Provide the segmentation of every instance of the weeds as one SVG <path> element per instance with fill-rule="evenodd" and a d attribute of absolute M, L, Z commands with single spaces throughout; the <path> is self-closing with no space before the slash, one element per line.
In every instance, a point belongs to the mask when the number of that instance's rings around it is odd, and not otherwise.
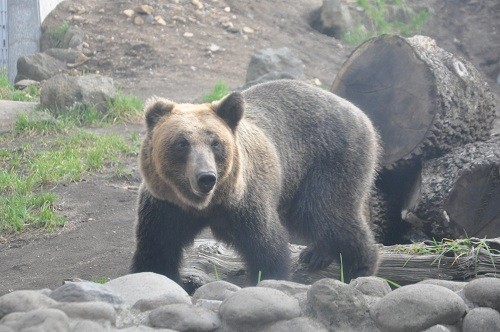
<path fill-rule="evenodd" d="M 224 81 L 220 80 L 215 83 L 214 87 L 211 92 L 208 93 L 203 96 L 203 102 L 207 102 L 205 103 L 216 101 L 221 99 L 228 94 L 229 90 L 227 85 Z"/>
<path fill-rule="evenodd" d="M 456 260 L 460 259 L 461 257 L 472 256 L 475 270 L 477 270 L 477 262 L 480 251 L 483 250 L 487 252 L 490 258 L 492 265 L 496 269 L 493 257 L 493 255 L 500 254 L 500 250 L 494 249 L 489 246 L 486 239 L 468 238 L 461 239 L 443 239 L 440 241 L 435 240 L 419 243 L 415 243 L 409 246 L 395 246 L 393 250 L 397 253 L 403 253 L 411 255 L 437 255 L 430 265 L 439 264 L 443 257 L 452 257 Z"/>
<path fill-rule="evenodd" d="M 22 101 L 26 101 L 31 102 L 37 100 L 40 94 L 40 90 L 35 85 L 31 85 L 24 90 L 16 90 L 10 83 L 5 70 L 0 70 L 0 99 L 5 100 Z"/>
<path fill-rule="evenodd" d="M 27 228 L 41 228 L 52 229 L 64 223 L 64 218 L 56 213 L 56 196 L 52 193 L 46 192 L 48 187 L 61 182 L 67 182 L 80 181 L 86 173 L 98 171 L 108 168 L 117 168 L 122 164 L 120 156 L 130 153 L 137 153 L 136 149 L 125 143 L 123 139 L 115 135 L 108 135 L 100 136 L 81 130 L 71 134 L 66 133 L 56 134 L 54 138 L 47 138 L 37 145 L 25 144 L 14 149 L 0 148 L 0 233 L 14 233 L 22 231 Z M 13 142 L 20 136 L 19 132 L 12 137 Z"/>
<path fill-rule="evenodd" d="M 405 0 L 358 0 L 357 3 L 364 11 L 371 27 L 370 31 L 361 24 L 357 25 L 355 29 L 346 33 L 343 37 L 343 40 L 350 44 L 359 44 L 368 39 L 379 35 L 391 33 L 394 34 L 400 34 L 404 36 L 410 36 L 421 32 L 425 22 L 429 17 L 429 11 L 423 10 L 416 12 L 406 4 Z M 399 10 L 405 13 L 407 17 L 404 22 L 390 15 L 389 6 L 395 10 Z"/>
<path fill-rule="evenodd" d="M 69 27 L 68 23 L 65 19 L 60 25 L 56 27 L 49 30 L 49 33 L 51 41 L 53 42 L 56 47 L 62 47 L 63 45 L 65 36 L 67 31 Z"/>

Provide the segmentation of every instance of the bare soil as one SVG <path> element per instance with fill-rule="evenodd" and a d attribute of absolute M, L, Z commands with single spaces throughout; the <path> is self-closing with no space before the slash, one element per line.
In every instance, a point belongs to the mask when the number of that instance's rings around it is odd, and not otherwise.
<path fill-rule="evenodd" d="M 212 88 L 216 81 L 222 79 L 233 89 L 244 83 L 248 63 L 252 54 L 263 48 L 289 47 L 304 63 L 304 72 L 309 80 L 319 79 L 325 87 L 331 86 L 337 72 L 354 47 L 313 30 L 308 23 L 310 13 L 321 6 L 322 0 L 270 1 L 213 0 L 202 1 L 204 8 L 197 11 L 191 0 L 110 1 L 98 0 L 67 0 L 59 5 L 43 23 L 46 29 L 60 25 L 63 20 L 81 27 L 86 34 L 86 42 L 94 53 L 90 60 L 75 70 L 87 72 L 97 72 L 112 77 L 126 92 L 145 98 L 158 95 L 180 102 L 197 100 Z M 59 197 L 58 210 L 69 219 L 66 226 L 51 234 L 37 232 L 10 237 L 0 242 L 0 295 L 18 289 L 55 288 L 65 279 L 74 278 L 93 280 L 104 277 L 114 278 L 126 274 L 134 248 L 133 227 L 135 217 L 137 189 L 140 183 L 136 158 L 131 158 L 126 165 L 133 175 L 127 178 L 117 178 L 112 171 L 88 175 L 82 182 L 57 185 L 53 190 Z M 425 23 L 424 34 L 435 38 L 439 46 L 472 62 L 484 75 L 499 101 L 500 89 L 496 81 L 499 70 L 500 42 L 500 3 L 494 0 L 464 0 L 456 1 L 422 0 L 415 3 L 432 11 L 431 19 Z M 160 15 L 167 25 L 146 23 L 138 26 L 122 12 L 143 4 L 150 4 L 154 10 L 153 16 Z M 143 125 L 129 124 L 99 130 L 121 133 L 135 131 L 143 135 Z M 233 28 L 225 28 L 229 21 Z"/>

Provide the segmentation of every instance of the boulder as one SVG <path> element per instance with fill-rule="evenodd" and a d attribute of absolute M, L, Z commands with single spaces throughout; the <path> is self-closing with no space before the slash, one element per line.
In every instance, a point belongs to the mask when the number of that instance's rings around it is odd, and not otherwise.
<path fill-rule="evenodd" d="M 468 283 L 463 289 L 465 297 L 470 301 L 476 305 L 482 307 L 489 307 L 494 309 L 500 311 L 500 278 L 489 277 L 491 278 L 481 278 L 475 279 Z"/>
<path fill-rule="evenodd" d="M 106 286 L 91 282 L 69 282 L 57 288 L 50 293 L 50 298 L 60 302 L 76 302 L 99 301 L 109 303 L 115 306 L 115 307 L 120 305 L 124 302 L 120 297 L 109 290 Z"/>
<path fill-rule="evenodd" d="M 26 331 L 49 332 L 68 332 L 70 331 L 68 318 L 62 311 L 54 309 L 37 309 L 25 313 L 23 312 L 17 312 L 9 314 L 0 320 L 0 325 L 8 326 L 14 331 Z"/>
<path fill-rule="evenodd" d="M 380 329 L 384 331 L 403 331 L 401 332 L 421 331 L 438 324 L 454 324 L 459 321 L 466 311 L 466 306 L 463 300 L 456 294 L 447 288 L 431 284 L 415 284 L 402 287 L 395 290 L 386 295 L 370 308 L 370 315 Z"/>
<path fill-rule="evenodd" d="M 56 304 L 56 301 L 45 295 L 37 291 L 27 290 L 14 291 L 14 292 L 3 295 L 0 299 L 0 319 L 6 315 L 15 312 L 25 312 L 37 309 L 50 307 Z"/>
<path fill-rule="evenodd" d="M 222 330 L 233 331 L 259 331 L 272 324 L 282 320 L 289 320 L 300 316 L 300 308 L 297 300 L 280 291 L 264 287 L 248 287 L 235 292 L 222 303 L 219 312 L 221 318 Z"/>
<path fill-rule="evenodd" d="M 59 74 L 46 81 L 41 90 L 40 101 L 41 107 L 53 111 L 57 111 L 72 107 L 77 103 L 86 107 L 93 107 L 104 114 L 108 110 L 109 104 L 115 97 L 117 93 L 116 89 L 111 78 L 93 74 L 81 76 L 72 76 L 65 74 Z"/>
<path fill-rule="evenodd" d="M 316 319 L 331 331 L 342 331 L 351 329 L 357 331 L 371 331 L 376 330 L 373 322 L 367 313 L 369 308 L 363 294 L 358 290 L 351 286 L 337 280 L 331 279 L 322 279 L 312 284 L 307 294 L 307 300 L 309 308 L 309 315 Z"/>
<path fill-rule="evenodd" d="M 106 287 L 123 298 L 126 304 L 132 305 L 136 304 L 139 300 L 143 301 L 148 300 L 157 300 L 164 296 L 170 298 L 171 303 L 191 303 L 191 299 L 184 289 L 175 282 L 165 276 L 150 272 L 144 272 L 140 273 L 130 274 L 112 280 L 106 283 Z"/>
<path fill-rule="evenodd" d="M 465 317 L 463 321 L 463 326 L 462 328 L 463 332 L 479 332 L 500 331 L 500 313 L 497 311 L 490 308 L 476 308 L 469 311 Z"/>
<path fill-rule="evenodd" d="M 40 82 L 48 79 L 63 71 L 66 67 L 64 63 L 54 58 L 47 54 L 43 53 L 37 53 L 19 57 L 17 63 L 17 74 L 15 78 L 15 82 L 23 80 L 28 79 Z"/>
<path fill-rule="evenodd" d="M 261 50 L 252 56 L 248 67 L 245 81 L 246 83 L 257 80 L 262 76 L 272 72 L 285 73 L 297 79 L 306 79 L 303 70 L 303 63 L 299 58 L 295 56 L 289 48 L 284 47 L 277 49 L 267 48 Z"/>
<path fill-rule="evenodd" d="M 189 331 L 208 332 L 213 331 L 220 326 L 220 319 L 216 313 L 207 309 L 186 304 L 174 304 L 161 307 L 154 310 L 150 313 L 149 318 L 152 326 L 156 327 L 167 328 L 178 331 Z"/>

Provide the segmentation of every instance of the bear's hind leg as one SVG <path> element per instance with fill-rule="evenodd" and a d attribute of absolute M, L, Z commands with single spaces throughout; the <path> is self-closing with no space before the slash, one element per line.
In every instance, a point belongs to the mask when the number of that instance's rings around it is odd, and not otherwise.
<path fill-rule="evenodd" d="M 375 244 L 374 237 L 362 214 L 364 201 L 367 195 L 367 189 L 362 186 L 362 182 L 353 181 L 346 183 L 333 177 L 326 177 L 320 173 L 311 173 L 309 177 L 303 181 L 302 185 L 292 203 L 287 222 L 292 231 L 300 233 L 308 242 L 308 247 L 300 254 L 300 261 L 308 265 L 311 270 L 321 269 L 327 266 L 334 260 L 340 263 L 341 254 L 344 273 L 344 279 L 347 281 L 353 278 L 376 274 L 378 267 L 378 250 Z M 345 188 L 349 188 L 347 193 Z M 357 186 L 360 190 L 356 190 Z"/>

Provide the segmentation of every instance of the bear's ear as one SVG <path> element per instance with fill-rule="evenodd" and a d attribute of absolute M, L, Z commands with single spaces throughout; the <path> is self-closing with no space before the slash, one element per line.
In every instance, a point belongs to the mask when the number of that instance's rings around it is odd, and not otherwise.
<path fill-rule="evenodd" d="M 152 130 L 161 117 L 171 112 L 174 106 L 174 103 L 166 99 L 154 97 L 147 101 L 144 107 L 145 117 L 147 128 L 148 130 Z"/>
<path fill-rule="evenodd" d="M 220 101 L 215 107 L 215 111 L 217 115 L 221 118 L 228 124 L 230 128 L 234 130 L 243 116 L 245 106 L 245 102 L 243 96 L 240 92 L 233 92 Z"/>

